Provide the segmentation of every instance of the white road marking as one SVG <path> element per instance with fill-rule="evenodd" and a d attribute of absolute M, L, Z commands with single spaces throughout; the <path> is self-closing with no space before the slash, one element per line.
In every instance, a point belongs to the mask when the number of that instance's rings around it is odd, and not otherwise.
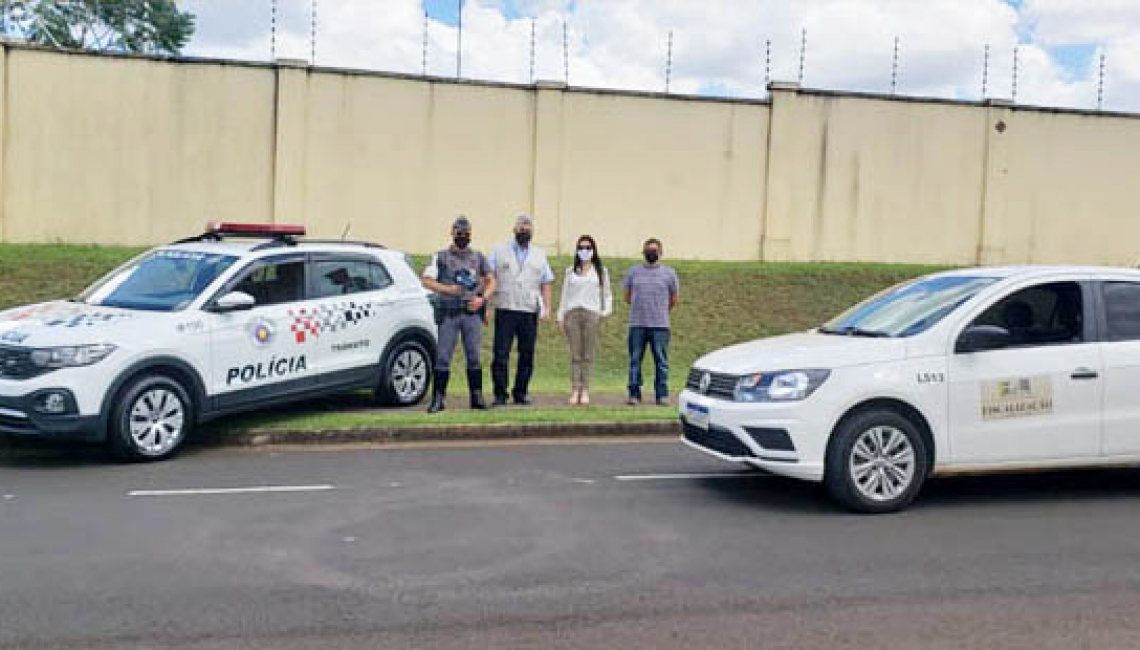
<path fill-rule="evenodd" d="M 135 497 L 204 495 L 220 495 L 254 493 L 279 493 L 324 491 L 337 489 L 332 485 L 318 485 L 278 486 L 261 486 L 230 488 L 206 488 L 184 489 L 154 490 L 136 490 L 128 492 L 128 496 Z"/>
<path fill-rule="evenodd" d="M 632 481 L 671 480 L 706 479 L 747 479 L 767 477 L 767 474 L 755 473 L 688 473 L 666 474 L 631 475 L 620 475 L 612 477 L 616 480 L 625 482 Z"/>
<path fill-rule="evenodd" d="M 595 484 L 595 480 L 590 479 L 576 478 L 570 478 L 569 480 L 574 483 L 589 485 Z"/>

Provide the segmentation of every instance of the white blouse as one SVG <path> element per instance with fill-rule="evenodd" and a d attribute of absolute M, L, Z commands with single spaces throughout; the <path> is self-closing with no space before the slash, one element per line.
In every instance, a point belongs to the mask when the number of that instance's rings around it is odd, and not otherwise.
<path fill-rule="evenodd" d="M 561 322 L 568 311 L 578 308 L 584 308 L 599 314 L 604 317 L 611 315 L 613 311 L 613 299 L 609 273 L 604 271 L 604 287 L 600 287 L 595 266 L 591 266 L 590 270 L 584 275 L 580 275 L 574 272 L 573 268 L 567 269 L 565 274 L 560 303 L 556 319 Z"/>

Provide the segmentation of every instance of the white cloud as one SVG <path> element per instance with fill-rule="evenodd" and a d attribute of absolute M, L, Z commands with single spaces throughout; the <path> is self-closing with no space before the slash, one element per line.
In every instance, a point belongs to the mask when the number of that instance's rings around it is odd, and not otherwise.
<path fill-rule="evenodd" d="M 1140 3 L 1135 0 L 1027 0 L 1022 11 L 1024 20 L 1032 26 L 1035 38 L 1045 46 L 1103 43 L 1135 35 L 1140 29 Z"/>
<path fill-rule="evenodd" d="M 1017 100 L 1022 103 L 1089 108 L 1095 105 L 1097 61 L 1075 70 L 1071 61 L 1058 60 L 1055 46 L 1089 46 L 1107 54 L 1106 108 L 1140 111 L 1140 3 L 1136 0 L 1026 0 L 1020 11 L 999 0 L 579 0 L 468 0 L 464 14 L 463 65 L 467 77 L 524 83 L 530 80 L 530 37 L 533 18 L 536 32 L 536 78 L 563 79 L 562 23 L 568 20 L 570 84 L 656 91 L 664 89 L 667 33 L 674 31 L 672 91 L 697 92 L 710 88 L 737 96 L 762 96 L 765 40 L 772 40 L 772 78 L 792 81 L 798 77 L 801 28 L 807 30 L 805 86 L 878 92 L 889 91 L 894 37 L 900 38 L 898 93 L 972 99 L 980 97 L 984 46 L 990 44 L 989 96 L 1010 97 L 1013 46 L 1021 40 Z M 417 73 L 422 69 L 423 9 L 420 0 L 318 0 L 317 64 Z M 188 54 L 268 59 L 269 0 L 187 0 L 187 5 L 199 15 L 199 28 Z M 279 0 L 278 57 L 309 58 L 309 0 Z M 429 22 L 428 73 L 447 76 L 455 73 L 456 29 L 434 20 Z M 508 19 L 503 8 L 507 1 L 520 18 Z"/>

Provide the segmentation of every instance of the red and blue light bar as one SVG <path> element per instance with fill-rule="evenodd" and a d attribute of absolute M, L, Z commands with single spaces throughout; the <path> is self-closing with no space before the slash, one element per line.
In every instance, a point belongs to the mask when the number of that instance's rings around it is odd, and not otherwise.
<path fill-rule="evenodd" d="M 304 236 L 306 232 L 304 225 L 273 224 L 217 222 L 211 222 L 207 224 L 206 233 L 220 236 L 269 237 L 285 237 Z"/>

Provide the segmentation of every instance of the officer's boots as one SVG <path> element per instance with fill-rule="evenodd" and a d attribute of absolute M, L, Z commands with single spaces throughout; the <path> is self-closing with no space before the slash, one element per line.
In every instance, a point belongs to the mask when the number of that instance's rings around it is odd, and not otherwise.
<path fill-rule="evenodd" d="M 433 390 L 431 403 L 428 409 L 428 413 L 436 413 L 445 410 L 445 400 L 450 373 L 448 370 L 436 370 L 434 373 Z"/>
<path fill-rule="evenodd" d="M 481 369 L 468 369 L 467 373 L 467 377 L 470 396 L 470 405 L 471 409 L 480 410 L 485 410 L 487 406 L 484 400 L 482 392 L 482 373 Z"/>

